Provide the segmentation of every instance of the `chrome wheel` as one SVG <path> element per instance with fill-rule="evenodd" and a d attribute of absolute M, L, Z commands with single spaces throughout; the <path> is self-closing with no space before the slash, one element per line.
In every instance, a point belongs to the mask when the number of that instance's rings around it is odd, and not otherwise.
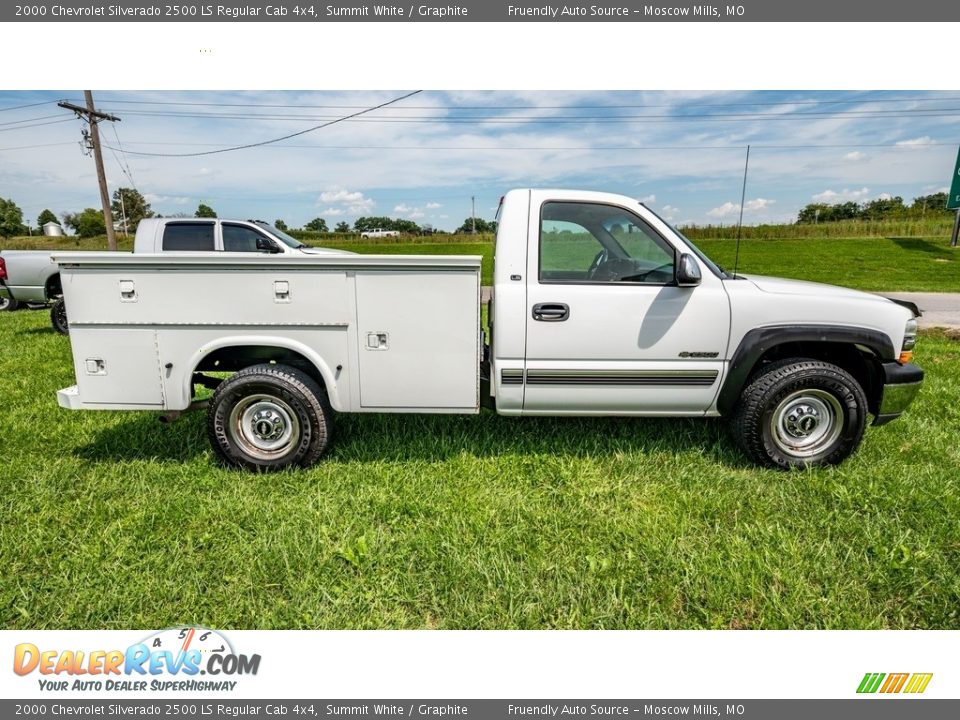
<path fill-rule="evenodd" d="M 288 404 L 276 396 L 264 394 L 254 394 L 244 398 L 235 405 L 230 414 L 228 424 L 228 431 L 235 442 L 250 456 L 262 460 L 270 460 L 284 455 L 299 444 L 301 437 L 301 427 L 296 413 Z"/>
<path fill-rule="evenodd" d="M 782 399 L 772 413 L 770 424 L 771 437 L 776 446 L 783 452 L 797 458 L 805 458 L 813 456 L 833 445 L 841 435 L 843 427 L 843 411 L 840 402 L 834 394 L 818 389 L 804 389 L 793 393 Z"/>
<path fill-rule="evenodd" d="M 9 306 L 10 306 L 11 302 L 10 298 L 6 297 L 0 296 L 0 312 L 8 310 Z"/>

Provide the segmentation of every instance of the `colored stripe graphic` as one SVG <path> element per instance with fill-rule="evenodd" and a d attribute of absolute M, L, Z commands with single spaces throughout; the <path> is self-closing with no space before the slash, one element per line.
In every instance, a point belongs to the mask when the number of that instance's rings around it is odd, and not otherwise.
<path fill-rule="evenodd" d="M 864 676 L 856 691 L 860 694 L 870 694 L 875 693 L 890 694 L 905 693 L 916 694 L 923 693 L 932 679 L 933 673 L 892 673 L 888 674 L 867 672 Z"/>
<path fill-rule="evenodd" d="M 866 673 L 856 692 L 859 693 L 875 693 L 879 687 L 881 682 L 886 675 L 883 673 Z"/>
<path fill-rule="evenodd" d="M 908 693 L 923 693 L 932 678 L 933 674 L 931 673 L 914 673 L 903 692 Z"/>
<path fill-rule="evenodd" d="M 890 673 L 880 690 L 881 693 L 899 693 L 906 681 L 910 673 Z"/>

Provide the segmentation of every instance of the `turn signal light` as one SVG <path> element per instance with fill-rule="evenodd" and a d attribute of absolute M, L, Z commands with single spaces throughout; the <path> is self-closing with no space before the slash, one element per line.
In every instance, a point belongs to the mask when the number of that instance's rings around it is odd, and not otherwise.
<path fill-rule="evenodd" d="M 0 280 L 7 280 L 7 272 L 4 259 L 0 256 Z"/>
<path fill-rule="evenodd" d="M 899 356 L 898 362 L 901 364 L 906 364 L 912 361 L 913 357 L 913 351 L 902 351 Z"/>

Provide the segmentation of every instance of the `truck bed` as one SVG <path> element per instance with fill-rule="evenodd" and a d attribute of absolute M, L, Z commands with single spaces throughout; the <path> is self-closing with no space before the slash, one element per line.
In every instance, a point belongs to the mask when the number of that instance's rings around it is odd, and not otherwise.
<path fill-rule="evenodd" d="M 109 253 L 56 253 L 68 309 L 77 386 L 59 393 L 60 404 L 71 408 L 184 410 L 191 402 L 194 372 L 206 359 L 234 348 L 284 348 L 318 369 L 335 410 L 361 412 L 477 412 L 479 406 L 480 316 L 480 256 L 448 256 L 332 255 L 312 258 L 256 255 L 226 257 L 220 253 L 141 255 Z"/>

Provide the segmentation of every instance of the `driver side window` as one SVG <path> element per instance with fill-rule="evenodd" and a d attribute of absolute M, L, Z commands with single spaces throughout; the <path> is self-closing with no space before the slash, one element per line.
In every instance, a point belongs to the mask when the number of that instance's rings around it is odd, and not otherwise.
<path fill-rule="evenodd" d="M 541 283 L 617 283 L 668 284 L 674 281 L 675 250 L 640 218 L 621 208 L 604 204 L 555 201 L 544 203 L 541 211 L 539 257 L 539 279 Z"/>

